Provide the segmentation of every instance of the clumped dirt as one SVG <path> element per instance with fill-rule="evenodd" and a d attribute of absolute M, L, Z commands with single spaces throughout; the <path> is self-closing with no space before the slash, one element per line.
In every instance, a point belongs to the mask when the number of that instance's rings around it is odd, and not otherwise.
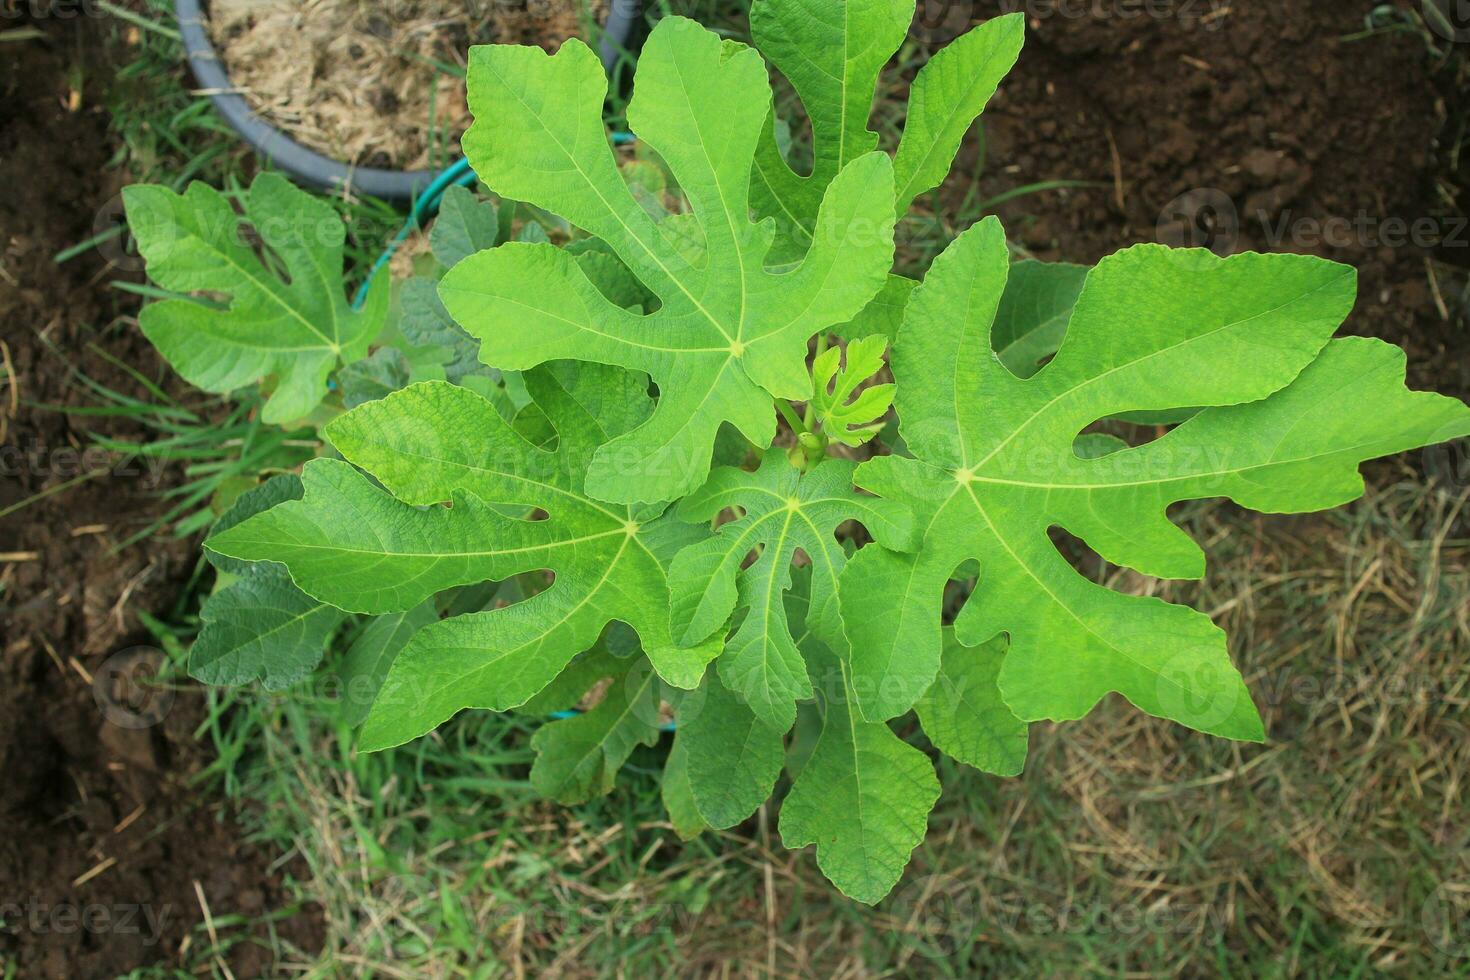
<path fill-rule="evenodd" d="M 119 975 L 151 962 L 179 960 L 181 947 L 201 921 L 201 893 L 215 917 L 239 913 L 251 918 L 276 906 L 282 893 L 264 855 L 243 844 L 217 800 L 190 782 L 209 758 L 192 733 L 204 714 L 199 692 L 166 693 L 129 684 L 155 666 L 147 641 L 135 610 L 164 610 L 177 598 L 197 559 L 197 542 L 158 536 L 114 554 L 113 546 L 150 522 L 162 508 L 157 492 L 179 480 L 178 473 L 120 461 L 89 448 L 89 429 L 127 438 L 146 437 L 137 427 L 35 407 L 90 403 L 69 368 L 137 398 L 147 394 L 98 350 L 179 391 L 129 317 L 137 305 L 106 285 L 120 274 L 94 253 L 58 267 L 54 254 L 89 237 L 119 188 L 109 172 L 108 119 L 97 101 L 110 71 L 91 18 L 37 18 L 45 40 L 5 43 L 0 69 L 0 397 L 0 511 L 90 472 L 95 476 L 0 519 L 0 812 L 0 959 L 26 977 L 98 977 Z M 245 942 L 230 957 L 235 976 L 254 976 L 268 968 L 260 947 Z M 300 917 L 277 925 L 288 942 L 315 949 L 318 924 Z M 82 64 L 89 87 L 76 91 L 69 81 Z"/>
<path fill-rule="evenodd" d="M 986 115 L 983 193 L 992 195 L 1041 180 L 1087 180 L 1100 187 L 1032 194 L 999 207 L 1010 234 L 1042 258 L 1089 262 L 1143 240 L 1210 247 L 1223 254 L 1246 249 L 1311 253 L 1349 263 L 1360 272 L 1360 301 L 1346 331 L 1382 337 L 1409 349 L 1411 383 L 1464 397 L 1470 394 L 1463 270 L 1470 266 L 1470 232 L 1462 222 L 1464 175 L 1447 169 L 1459 158 L 1437 140 L 1456 109 L 1452 68 L 1437 63 L 1421 36 L 1403 31 L 1356 39 L 1379 0 L 1325 0 L 1208 2 L 1023 4 L 1016 0 L 983 0 L 972 5 L 977 21 L 1018 9 L 1032 11 L 1024 53 Z M 952 16 L 953 5 L 933 5 L 919 36 L 936 46 L 970 23 Z M 969 141 L 947 192 L 953 207 L 982 163 Z"/>
<path fill-rule="evenodd" d="M 211 6 L 211 32 L 233 83 L 262 115 L 302 143 L 330 156 L 360 165 L 412 169 L 428 167 L 432 150 L 457 156 L 459 138 L 471 122 L 462 79 L 437 70 L 434 63 L 464 67 L 469 45 L 485 43 L 538 44 L 552 51 L 567 37 L 593 38 L 588 25 L 601 23 L 607 0 L 482 0 L 402 0 L 385 6 L 349 0 L 214 0 Z"/>

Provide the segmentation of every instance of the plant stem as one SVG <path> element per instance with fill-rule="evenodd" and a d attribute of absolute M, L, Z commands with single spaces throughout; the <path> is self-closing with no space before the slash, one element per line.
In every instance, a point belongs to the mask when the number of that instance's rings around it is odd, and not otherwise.
<path fill-rule="evenodd" d="M 815 358 L 819 358 L 827 351 L 829 344 L 827 333 L 822 333 L 817 336 Z M 806 431 L 815 431 L 815 409 L 813 404 L 809 401 L 804 420 Z"/>
<path fill-rule="evenodd" d="M 799 436 L 810 431 L 809 424 L 803 421 L 797 414 L 793 406 L 786 399 L 775 399 L 775 404 L 778 411 L 794 432 Z"/>

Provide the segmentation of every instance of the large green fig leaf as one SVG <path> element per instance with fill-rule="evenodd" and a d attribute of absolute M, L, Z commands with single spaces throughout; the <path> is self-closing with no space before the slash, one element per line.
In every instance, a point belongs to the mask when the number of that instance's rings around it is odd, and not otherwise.
<path fill-rule="evenodd" d="M 181 293 L 224 294 L 229 304 L 222 309 L 180 298 L 147 305 L 140 315 L 141 329 L 168 362 L 187 380 L 208 392 L 225 393 L 274 375 L 277 386 L 261 411 L 264 422 L 284 423 L 307 416 L 326 396 L 328 375 L 335 367 L 362 359 L 383 325 L 388 307 L 388 277 L 378 277 L 361 312 L 352 310 L 346 300 L 343 279 L 344 224 L 329 204 L 267 172 L 258 176 L 247 194 L 244 214 L 263 246 L 281 263 L 285 279 L 261 260 L 241 233 L 241 220 L 222 193 L 196 181 L 180 196 L 161 186 L 135 185 L 123 190 L 129 224 L 152 279 L 163 288 Z"/>
<path fill-rule="evenodd" d="M 592 497 L 623 503 L 673 501 L 704 483 L 717 432 L 728 421 L 759 447 L 769 446 L 776 431 L 772 397 L 807 398 L 806 343 L 812 335 L 855 316 L 883 285 L 893 256 L 892 162 L 878 152 L 854 159 L 828 186 L 814 224 L 815 241 L 798 268 L 778 273 L 766 269 L 775 226 L 750 221 L 751 176 L 756 147 L 770 115 L 771 95 L 765 64 L 755 50 L 722 40 L 691 21 L 672 16 L 659 22 L 642 53 L 628 116 L 631 127 L 667 163 L 693 210 L 658 220 L 646 211 L 620 172 L 601 122 L 607 83 L 597 57 L 581 41 L 567 41 L 554 57 L 531 47 L 489 46 L 472 50 L 468 96 L 479 120 L 464 137 L 465 152 L 483 181 L 499 194 L 552 211 L 604 242 L 661 302 L 657 312 L 644 316 L 609 301 L 570 254 L 547 244 L 512 243 L 467 257 L 444 278 L 440 293 L 451 314 L 481 343 L 481 359 L 498 369 L 523 370 L 556 358 L 600 362 L 648 373 L 659 388 L 659 401 L 649 420 L 595 450 L 585 483 Z M 683 246 L 692 234 L 701 244 L 692 250 Z"/>
<path fill-rule="evenodd" d="M 344 655 L 339 672 L 342 701 L 342 717 L 349 725 L 358 726 L 364 721 L 383 684 L 391 665 L 417 632 L 438 619 L 435 601 L 431 598 L 410 609 L 378 616 L 368 621 Z"/>
<path fill-rule="evenodd" d="M 859 467 L 857 485 L 916 506 L 923 540 L 916 556 L 867 547 L 846 566 L 841 597 L 863 716 L 876 721 L 903 713 L 932 684 L 941 661 L 940 606 L 945 583 L 966 561 L 979 561 L 979 584 L 956 622 L 959 640 L 973 647 L 1003 632 L 1011 637 L 999 684 L 1008 707 L 1022 720 L 1076 719 L 1113 691 L 1142 709 L 1206 732 L 1252 741 L 1263 738 L 1261 721 L 1227 653 L 1225 635 L 1203 614 L 1153 598 L 1120 594 L 1082 577 L 1060 554 L 1047 532 L 1057 526 L 1080 538 L 1107 560 L 1159 578 L 1200 578 L 1204 554 L 1165 514 L 1176 501 L 1224 496 L 1257 511 L 1300 512 L 1338 506 L 1361 494 L 1360 461 L 1470 433 L 1470 412 L 1455 399 L 1404 390 L 1402 352 L 1378 341 L 1329 339 L 1355 301 L 1355 273 L 1348 267 L 1306 256 L 1246 254 L 1220 259 L 1207 252 L 1138 245 L 1104 260 L 1087 278 L 1057 357 L 1029 379 L 1018 378 L 994 357 L 991 330 L 1010 266 L 1000 223 L 989 219 L 966 232 L 939 258 L 911 302 L 892 357 L 902 434 L 916 458 L 882 457 Z M 1073 449 L 1079 433 L 1095 421 L 1129 412 L 1163 412 L 1212 405 L 1152 444 L 1101 454 Z"/>
<path fill-rule="evenodd" d="M 677 733 L 665 764 L 660 783 L 661 796 L 676 834 L 683 840 L 693 839 L 707 829 L 708 825 L 696 806 L 688 774 L 687 749 Z"/>
<path fill-rule="evenodd" d="M 291 472 L 276 475 L 241 493 L 216 521 L 210 531 L 212 535 L 224 532 L 286 501 L 302 499 L 304 489 L 300 477 Z M 243 575 L 257 566 L 253 563 L 236 559 L 206 550 L 205 557 L 211 565 L 219 571 L 234 575 Z"/>
<path fill-rule="evenodd" d="M 493 201 L 481 199 L 471 189 L 453 184 L 443 193 L 437 217 L 430 230 L 429 241 L 434 256 L 444 267 L 452 267 L 470 255 L 495 246 L 500 241 L 501 229 L 499 209 Z"/>
<path fill-rule="evenodd" d="M 1028 378 L 1034 375 L 1046 360 L 1058 350 L 1065 334 L 1068 321 L 1089 272 L 1088 267 L 1069 263 L 1048 263 L 1027 259 L 1011 265 L 992 331 L 992 342 L 1002 363 L 1020 378 Z"/>
<path fill-rule="evenodd" d="M 385 491 L 348 463 L 322 459 L 308 464 L 303 474 L 305 499 L 286 503 L 209 540 L 211 550 L 241 559 L 279 561 L 306 593 L 343 609 L 378 614 L 410 609 L 442 590 L 547 569 L 556 575 L 550 588 L 511 606 L 436 622 L 416 633 L 392 664 L 362 729 L 361 746 L 372 751 L 419 737 L 463 708 L 510 709 L 533 697 L 615 620 L 632 626 L 661 675 L 677 686 L 694 688 L 719 642 L 682 650 L 669 636 L 666 567 L 675 551 L 706 532 L 680 522 L 593 500 L 583 490 L 583 472 L 598 445 L 645 418 L 649 408 L 643 380 L 612 368 L 563 366 L 529 373 L 526 383 L 556 433 L 555 450 L 541 449 L 514 430 L 484 397 L 442 382 L 420 383 L 349 412 L 327 427 L 326 434 L 345 457 L 375 477 Z M 534 508 L 546 512 L 545 520 L 527 519 Z"/>
<path fill-rule="evenodd" d="M 699 822 L 720 829 L 730 827 L 749 817 L 770 796 L 783 765 L 783 728 L 758 718 L 744 698 L 724 685 L 717 672 L 710 672 L 700 689 L 687 696 L 679 706 L 675 750 L 680 754 L 689 802 L 699 817 Z"/>
<path fill-rule="evenodd" d="M 829 458 L 802 475 L 780 449 L 771 449 L 755 473 L 724 467 L 713 472 L 707 484 L 680 503 L 677 516 L 686 521 L 709 521 L 730 508 L 741 508 L 745 515 L 721 527 L 718 534 L 681 550 L 669 571 L 675 640 L 693 646 L 723 637 L 733 612 L 745 613 L 717 663 L 723 684 L 742 698 L 762 721 L 784 733 L 795 721 L 796 701 L 812 697 L 806 670 L 786 616 L 785 591 L 790 587 L 792 563 L 798 550 L 806 555 L 814 569 L 809 618 L 804 625 L 837 649 L 845 645 L 838 603 L 839 577 L 847 559 L 835 529 L 846 520 L 860 521 L 878 541 L 895 550 L 913 546 L 913 518 L 904 503 L 859 494 L 852 488 L 853 462 Z M 746 556 L 758 550 L 756 561 L 745 565 Z"/>

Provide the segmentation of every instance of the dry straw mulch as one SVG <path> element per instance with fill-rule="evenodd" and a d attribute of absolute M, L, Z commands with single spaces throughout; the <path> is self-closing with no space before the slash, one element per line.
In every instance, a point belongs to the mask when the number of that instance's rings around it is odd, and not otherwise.
<path fill-rule="evenodd" d="M 593 39 L 607 0 L 315 0 L 213 0 L 210 29 L 233 84 L 264 118 L 303 144 L 334 158 L 358 165 L 407 169 L 442 165 L 459 152 L 458 139 L 471 122 L 462 75 L 469 46 L 481 43 L 538 44 L 552 51 L 569 36 Z"/>

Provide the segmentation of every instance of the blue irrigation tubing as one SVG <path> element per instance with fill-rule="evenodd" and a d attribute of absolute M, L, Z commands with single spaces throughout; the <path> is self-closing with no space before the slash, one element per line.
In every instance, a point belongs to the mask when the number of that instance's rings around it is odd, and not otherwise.
<path fill-rule="evenodd" d="M 452 185 L 472 186 L 479 182 L 467 159 L 461 158 L 437 176 L 416 200 L 410 212 L 410 217 L 375 262 L 353 299 L 352 308 L 360 310 L 365 303 L 372 283 L 377 274 L 389 263 L 399 247 L 418 229 L 422 227 L 437 214 L 444 194 Z M 613 145 L 628 145 L 636 139 L 630 132 L 616 131 L 611 134 Z"/>
<path fill-rule="evenodd" d="M 381 269 L 389 263 L 399 247 L 417 229 L 436 214 L 445 192 L 453 185 L 472 186 L 478 179 L 467 159 L 461 158 L 437 176 L 415 201 L 407 221 L 376 261 L 354 297 L 352 306 L 359 311 L 365 304 L 372 282 Z"/>
<path fill-rule="evenodd" d="M 577 709 L 554 712 L 549 717 L 554 721 L 564 720 L 580 716 L 583 713 Z M 672 722 L 660 725 L 660 731 L 665 732 L 672 732 L 676 731 L 676 724 Z"/>

